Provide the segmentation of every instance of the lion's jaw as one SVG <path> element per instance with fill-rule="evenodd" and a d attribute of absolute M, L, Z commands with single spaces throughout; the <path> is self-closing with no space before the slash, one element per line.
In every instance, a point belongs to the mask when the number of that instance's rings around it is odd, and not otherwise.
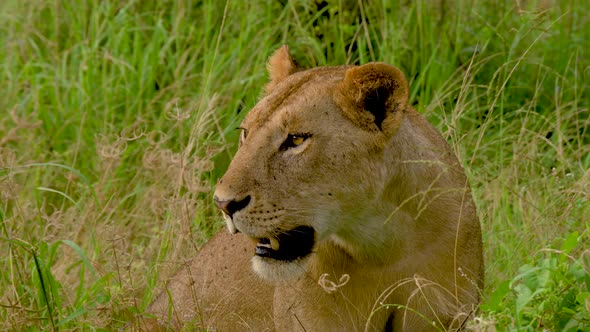
<path fill-rule="evenodd" d="M 305 257 L 294 261 L 279 261 L 271 259 L 254 256 L 252 259 L 252 267 L 255 273 L 256 273 L 263 278 L 272 282 L 290 281 L 298 279 L 306 273 L 307 269 L 307 265 L 309 261 L 309 257 Z"/>

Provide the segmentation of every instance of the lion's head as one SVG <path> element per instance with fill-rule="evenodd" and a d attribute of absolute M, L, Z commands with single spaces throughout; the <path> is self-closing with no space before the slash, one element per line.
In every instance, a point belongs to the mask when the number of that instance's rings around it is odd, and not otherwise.
<path fill-rule="evenodd" d="M 325 67 L 300 71 L 289 55 L 287 46 L 278 50 L 269 61 L 270 82 L 266 89 L 267 94 L 248 114 L 241 125 L 240 146 L 226 173 L 218 183 L 215 193 L 215 201 L 223 211 L 229 231 L 245 233 L 256 242 L 252 266 L 259 275 L 272 280 L 281 280 L 299 277 L 305 270 L 307 261 L 317 245 L 328 239 L 351 251 L 351 255 L 371 255 L 372 246 L 379 247 L 378 229 L 371 229 L 371 220 L 381 208 L 383 192 L 392 176 L 385 151 L 391 138 L 399 128 L 408 101 L 408 84 L 402 73 L 394 67 L 380 63 L 372 63 L 362 66 Z"/>

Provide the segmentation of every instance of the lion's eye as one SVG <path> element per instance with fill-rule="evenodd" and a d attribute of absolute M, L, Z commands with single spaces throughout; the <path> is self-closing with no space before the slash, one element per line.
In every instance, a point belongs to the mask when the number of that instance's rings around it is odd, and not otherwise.
<path fill-rule="evenodd" d="M 291 139 L 292 145 L 297 146 L 303 143 L 304 139 L 304 137 L 300 136 L 293 136 Z"/>
<path fill-rule="evenodd" d="M 280 150 L 285 150 L 291 148 L 293 148 L 299 146 L 305 142 L 311 135 L 309 134 L 289 134 L 286 139 L 283 143 L 280 148 Z"/>

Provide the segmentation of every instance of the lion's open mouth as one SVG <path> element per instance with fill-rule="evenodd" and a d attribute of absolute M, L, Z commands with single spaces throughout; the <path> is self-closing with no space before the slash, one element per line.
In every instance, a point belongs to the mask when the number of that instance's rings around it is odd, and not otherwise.
<path fill-rule="evenodd" d="M 259 238 L 256 246 L 255 253 L 257 256 L 262 257 L 285 261 L 290 261 L 307 256 L 311 253 L 315 240 L 315 232 L 313 228 L 308 226 L 300 226 L 282 233 L 275 238 Z"/>

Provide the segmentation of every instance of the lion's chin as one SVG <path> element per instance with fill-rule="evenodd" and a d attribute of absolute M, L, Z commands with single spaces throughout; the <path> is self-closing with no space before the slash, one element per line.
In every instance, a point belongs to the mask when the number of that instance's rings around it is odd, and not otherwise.
<path fill-rule="evenodd" d="M 252 259 L 252 266 L 255 273 L 267 280 L 273 282 L 290 281 L 298 279 L 305 274 L 307 263 L 310 257 L 305 257 L 290 261 L 277 260 L 270 258 L 255 256 Z"/>

